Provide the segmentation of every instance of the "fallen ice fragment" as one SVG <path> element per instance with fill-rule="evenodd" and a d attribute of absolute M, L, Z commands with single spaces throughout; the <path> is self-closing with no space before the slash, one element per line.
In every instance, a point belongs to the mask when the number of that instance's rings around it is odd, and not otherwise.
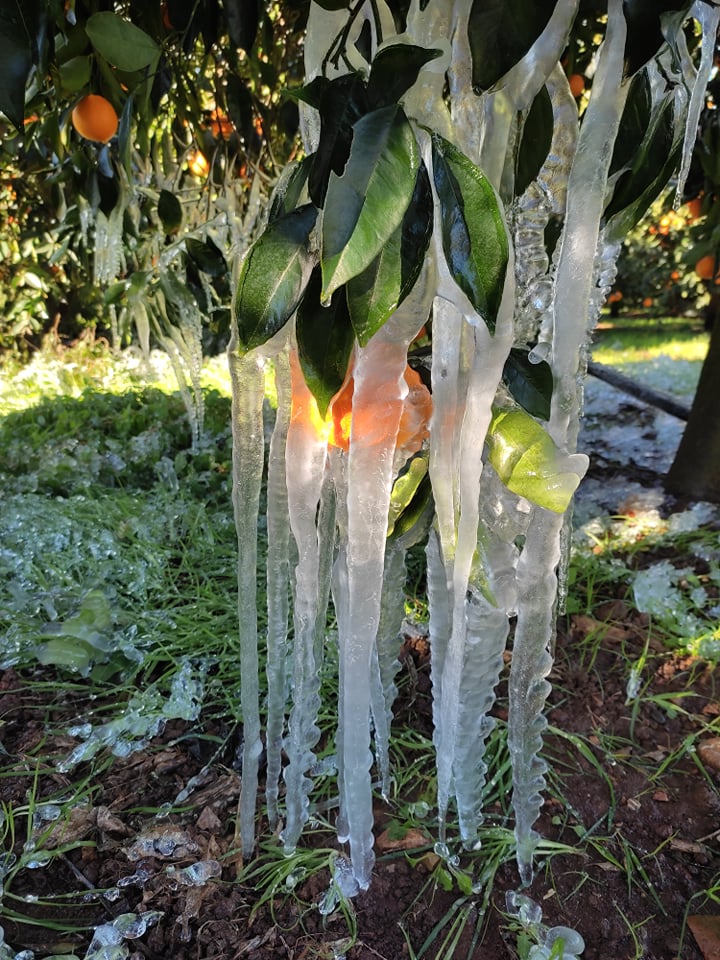
<path fill-rule="evenodd" d="M 166 873 L 182 885 L 198 887 L 204 886 L 210 880 L 221 876 L 222 870 L 221 864 L 216 860 L 211 859 L 207 860 L 199 861 L 184 868 L 179 869 L 172 866 L 166 868 Z"/>
<path fill-rule="evenodd" d="M 576 956 L 582 953 L 585 948 L 585 943 L 583 937 L 576 931 L 570 928 L 563 926 L 551 927 L 545 938 L 545 945 L 549 948 L 553 948 L 557 941 L 562 941 L 562 956 L 570 960 L 571 956 Z"/>

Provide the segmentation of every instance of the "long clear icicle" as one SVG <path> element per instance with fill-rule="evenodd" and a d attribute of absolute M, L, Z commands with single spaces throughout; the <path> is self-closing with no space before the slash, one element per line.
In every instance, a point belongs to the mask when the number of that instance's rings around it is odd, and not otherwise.
<path fill-rule="evenodd" d="M 621 0 L 609 0 L 608 29 L 600 56 L 591 101 L 584 119 L 568 185 L 568 209 L 557 268 L 552 363 L 555 386 L 552 400 L 549 432 L 560 449 L 575 450 L 580 401 L 577 379 L 582 347 L 586 337 L 596 248 L 605 198 L 609 163 L 628 87 L 622 85 L 623 55 L 626 29 Z M 546 678 L 552 664 L 549 648 L 554 629 L 554 605 L 557 588 L 556 568 L 560 559 L 560 537 L 564 518 L 536 506 L 529 528 L 523 553 L 518 566 L 518 617 L 510 678 L 508 739 L 513 768 L 513 801 L 518 867 L 523 884 L 531 883 L 537 836 L 533 828 L 539 810 L 546 766 L 539 755 L 545 721 L 543 709 L 550 686 Z"/>
<path fill-rule="evenodd" d="M 233 476 L 233 503 L 238 545 L 238 600 L 241 684 L 240 695 L 243 729 L 242 774 L 238 824 L 243 856 L 248 857 L 252 852 L 255 840 L 255 821 L 259 760 L 262 749 L 259 706 L 259 669 L 257 619 L 257 545 L 259 502 L 264 460 L 264 440 L 262 406 L 264 391 L 264 375 L 261 357 L 253 354 L 240 356 L 232 339 L 228 350 L 232 389 Z"/>
<path fill-rule="evenodd" d="M 288 681 L 287 671 L 289 606 L 289 550 L 290 528 L 288 517 L 288 497 L 285 454 L 291 407 L 291 384 L 288 347 L 275 356 L 275 380 L 277 396 L 277 412 L 268 455 L 267 496 L 267 610 L 268 614 L 266 671 L 268 687 L 266 738 L 267 769 L 266 776 L 266 801 L 270 826 L 274 829 L 278 821 L 278 805 L 279 783 L 282 765 L 282 748 Z"/>
<path fill-rule="evenodd" d="M 308 774 L 315 761 L 313 750 L 319 738 L 317 719 L 320 703 L 319 665 L 316 661 L 317 630 L 325 627 L 319 623 L 319 610 L 327 601 L 320 596 L 320 548 L 316 521 L 322 493 L 327 457 L 326 439 L 318 431 L 316 404 L 305 382 L 297 357 L 293 355 L 291 367 L 292 381 L 292 412 L 287 435 L 286 460 L 289 520 L 297 551 L 297 562 L 294 573 L 292 703 L 285 746 L 288 762 L 284 772 L 286 786 L 286 822 L 281 836 L 287 852 L 294 850 L 308 815 L 312 779 Z"/>
<path fill-rule="evenodd" d="M 432 270 L 425 270 L 406 300 L 366 346 L 357 349 L 354 368 L 353 412 L 347 467 L 346 507 L 347 513 L 346 574 L 347 599 L 339 598 L 348 614 L 338 617 L 342 698 L 338 722 L 338 737 L 342 747 L 341 806 L 346 822 L 354 878 L 362 890 L 368 887 L 374 862 L 372 824 L 370 727 L 372 666 L 379 624 L 390 496 L 395 475 L 396 439 L 408 388 L 404 377 L 408 346 L 429 314 Z"/>

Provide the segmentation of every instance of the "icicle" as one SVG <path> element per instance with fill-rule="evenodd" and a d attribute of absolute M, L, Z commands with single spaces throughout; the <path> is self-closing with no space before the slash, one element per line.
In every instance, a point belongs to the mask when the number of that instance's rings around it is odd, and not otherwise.
<path fill-rule="evenodd" d="M 564 215 L 566 202 L 566 183 L 577 143 L 578 119 L 577 108 L 564 73 L 559 64 L 549 77 L 547 83 L 553 107 L 553 137 L 548 155 L 537 178 L 517 201 L 513 210 L 513 228 L 517 298 L 515 317 L 515 344 L 530 344 L 539 337 L 542 343 L 551 340 L 553 280 L 547 253 L 545 230 L 551 215 Z"/>
<path fill-rule="evenodd" d="M 256 803 L 259 759 L 262 748 L 260 733 L 257 627 L 257 535 L 260 491 L 264 460 L 264 437 L 262 411 L 264 380 L 262 358 L 255 354 L 239 356 L 234 338 L 229 345 L 229 361 L 232 386 L 233 477 L 233 502 L 238 544 L 238 597 L 241 685 L 240 695 L 243 726 L 242 782 L 239 806 L 239 830 L 243 856 L 248 857 L 254 848 Z"/>
<path fill-rule="evenodd" d="M 695 73 L 687 116 L 681 166 L 678 175 L 675 205 L 682 205 L 685 184 L 688 176 L 697 134 L 700 117 L 705 101 L 707 85 L 710 79 L 714 64 L 714 56 L 718 30 L 720 23 L 720 6 L 716 6 L 703 0 L 696 0 L 689 12 L 689 16 L 695 17 L 700 23 L 702 27 L 701 61 Z"/>
<path fill-rule="evenodd" d="M 621 82 L 626 29 L 621 0 L 610 0 L 607 35 L 600 56 L 591 101 L 585 116 L 568 185 L 568 209 L 557 269 L 552 365 L 555 383 L 548 431 L 561 449 L 575 450 L 580 399 L 577 382 L 582 346 L 587 335 L 589 303 L 594 276 L 595 252 L 604 202 L 609 164 L 627 89 Z M 518 865 L 522 882 L 528 885 L 532 879 L 532 863 L 537 837 L 532 828 L 540 806 L 546 766 L 539 756 L 543 729 L 546 724 L 542 711 L 550 688 L 546 678 L 552 664 L 549 647 L 553 633 L 553 613 L 557 587 L 556 568 L 560 559 L 560 535 L 564 518 L 536 506 L 529 528 L 525 545 L 518 567 L 518 619 L 510 680 L 509 748 L 513 765 L 513 801 Z"/>
<path fill-rule="evenodd" d="M 499 679 L 509 627 L 509 616 L 515 613 L 517 605 L 516 569 L 519 555 L 515 540 L 527 530 L 528 512 L 519 508 L 519 499 L 507 490 L 490 467 L 486 467 L 481 478 L 481 519 L 478 550 L 474 565 L 466 607 L 467 617 L 467 638 L 465 662 L 459 694 L 460 707 L 455 752 L 454 777 L 461 839 L 467 847 L 472 847 L 477 839 L 478 827 L 482 821 L 482 798 L 487 768 L 484 759 L 485 743 L 496 723 L 488 714 L 495 700 L 495 688 Z"/>
<path fill-rule="evenodd" d="M 267 488 L 267 610 L 268 614 L 266 671 L 268 684 L 266 735 L 267 770 L 266 777 L 266 801 L 270 826 L 275 829 L 278 819 L 278 789 L 282 763 L 281 757 L 288 683 L 287 670 L 289 602 L 289 544 L 288 499 L 285 452 L 291 405 L 291 392 L 289 355 L 287 347 L 275 357 L 275 381 L 278 401 L 275 423 L 269 449 Z"/>
<path fill-rule="evenodd" d="M 319 737 L 317 718 L 320 705 L 319 665 L 316 661 L 317 631 L 320 626 L 318 612 L 327 601 L 319 595 L 320 573 L 320 557 L 316 519 L 320 502 L 327 456 L 327 430 L 321 419 L 314 399 L 304 380 L 297 356 L 293 351 L 291 358 L 292 392 L 292 413 L 287 435 L 286 458 L 289 521 L 297 550 L 297 562 L 294 575 L 292 706 L 285 745 L 288 761 L 284 774 L 286 785 L 286 824 L 281 836 L 287 853 L 294 850 L 308 815 L 311 778 L 307 775 L 315 760 L 313 749 Z"/>
<path fill-rule="evenodd" d="M 482 457 L 484 440 L 492 414 L 492 404 L 512 342 L 512 318 L 514 295 L 513 266 L 511 259 L 494 335 L 477 319 L 467 328 L 474 341 L 471 367 L 464 398 L 460 398 L 463 417 L 456 449 L 457 492 L 455 528 L 455 549 L 451 558 L 443 552 L 451 598 L 452 627 L 443 665 L 441 701 L 438 710 L 441 726 L 437 741 L 438 812 L 443 840 L 444 821 L 451 793 L 455 762 L 455 747 L 457 736 L 463 732 L 460 726 L 461 690 L 467 639 L 467 592 L 478 538 L 480 480 L 483 469 Z M 450 371 L 451 378 L 458 374 Z"/>
<path fill-rule="evenodd" d="M 356 350 L 351 428 L 347 467 L 347 541 L 345 549 L 347 576 L 347 616 L 340 624 L 340 657 L 343 691 L 339 726 L 343 752 L 341 794 L 347 823 L 353 873 L 361 890 L 368 887 L 374 860 L 370 768 L 372 760 L 370 745 L 371 664 L 379 624 L 390 495 L 395 475 L 396 443 L 408 387 L 405 377 L 408 345 L 428 317 L 432 292 L 430 279 L 434 271 L 425 270 L 406 300 L 366 346 Z"/>

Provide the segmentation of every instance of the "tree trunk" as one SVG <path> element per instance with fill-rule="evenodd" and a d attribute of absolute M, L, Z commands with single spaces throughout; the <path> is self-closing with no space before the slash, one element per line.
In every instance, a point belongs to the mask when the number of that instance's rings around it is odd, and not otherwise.
<path fill-rule="evenodd" d="M 704 362 L 688 422 L 673 463 L 666 478 L 665 485 L 670 492 L 698 500 L 720 502 L 720 391 L 717 378 L 720 374 L 720 321 L 715 320 L 712 329 L 708 353 Z"/>

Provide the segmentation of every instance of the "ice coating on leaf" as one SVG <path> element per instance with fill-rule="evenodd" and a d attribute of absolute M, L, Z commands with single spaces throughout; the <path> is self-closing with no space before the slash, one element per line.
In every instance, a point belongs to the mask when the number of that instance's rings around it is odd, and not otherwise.
<path fill-rule="evenodd" d="M 720 21 L 720 7 L 700 0 L 696 0 L 688 14 L 699 21 L 702 27 L 701 59 L 692 84 L 690 101 L 688 109 L 680 170 L 677 177 L 676 202 L 679 206 L 682 201 L 685 184 L 689 173 L 701 112 L 705 103 L 707 85 L 713 69 L 716 38 Z"/>

